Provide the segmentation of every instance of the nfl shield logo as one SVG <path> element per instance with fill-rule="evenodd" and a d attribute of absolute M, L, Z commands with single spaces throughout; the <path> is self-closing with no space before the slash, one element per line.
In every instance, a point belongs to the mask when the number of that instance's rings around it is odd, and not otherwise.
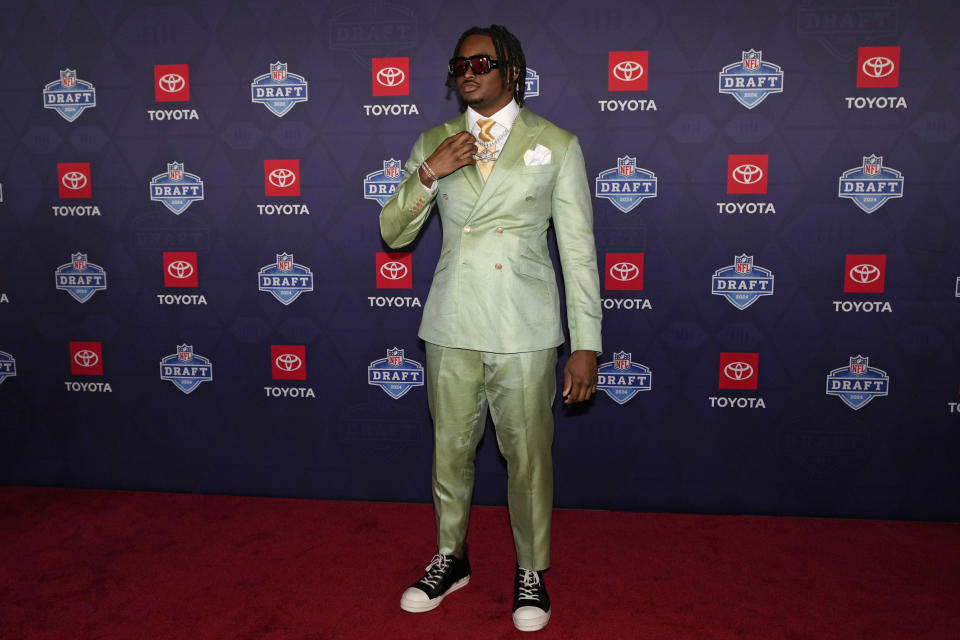
<path fill-rule="evenodd" d="M 626 157 L 622 158 L 618 158 L 618 174 L 625 176 L 630 176 L 634 175 L 636 168 L 636 158 Z"/>
<path fill-rule="evenodd" d="M 624 352 L 614 353 L 614 365 L 616 369 L 624 370 L 628 370 L 630 367 L 630 359 L 632 354 Z"/>
<path fill-rule="evenodd" d="M 280 63 L 279 61 L 276 63 L 271 63 L 270 65 L 272 78 L 276 81 L 282 81 L 286 79 L 287 75 L 287 63 Z"/>
<path fill-rule="evenodd" d="M 188 361 L 192 360 L 193 356 L 192 351 L 192 346 L 184 344 L 185 345 L 178 345 L 177 350 L 178 360 L 183 361 Z"/>
<path fill-rule="evenodd" d="M 397 348 L 393 349 L 387 349 L 388 361 L 389 364 L 395 366 L 399 366 L 403 365 L 404 359 L 404 350 Z"/>
<path fill-rule="evenodd" d="M 168 175 L 171 180 L 176 181 L 181 181 L 183 178 L 183 163 L 171 163 L 167 165 L 168 167 Z"/>
<path fill-rule="evenodd" d="M 760 68 L 761 52 L 759 51 L 749 50 L 751 51 L 743 52 L 743 67 L 747 70 L 756 70 Z"/>
<path fill-rule="evenodd" d="M 882 157 L 878 157 L 874 155 L 864 158 L 863 170 L 866 175 L 878 175 L 880 172 L 882 164 Z"/>
<path fill-rule="evenodd" d="M 280 271 L 291 271 L 293 263 L 293 254 L 278 254 L 277 257 L 277 266 Z"/>
<path fill-rule="evenodd" d="M 856 375 L 862 375 L 866 372 L 869 359 L 866 357 L 858 356 L 856 357 L 851 357 L 850 362 L 850 372 Z"/>
<path fill-rule="evenodd" d="M 384 173 L 385 177 L 393 179 L 398 178 L 400 174 L 400 166 L 401 164 L 399 160 L 389 160 L 384 162 Z"/>
<path fill-rule="evenodd" d="M 76 71 L 67 69 L 60 72 L 61 79 L 61 83 L 64 88 L 71 88 L 75 87 L 76 83 Z"/>
<path fill-rule="evenodd" d="M 78 253 L 76 254 L 72 254 L 71 257 L 73 264 L 74 269 L 81 271 L 85 270 L 87 267 L 87 254 Z"/>
<path fill-rule="evenodd" d="M 741 255 L 743 256 L 736 256 L 735 261 L 736 273 L 745 274 L 752 272 L 753 260 L 752 256 Z"/>

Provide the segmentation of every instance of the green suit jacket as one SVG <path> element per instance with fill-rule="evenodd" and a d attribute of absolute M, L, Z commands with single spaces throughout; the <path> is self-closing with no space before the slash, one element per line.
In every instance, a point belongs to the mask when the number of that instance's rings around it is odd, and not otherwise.
<path fill-rule="evenodd" d="M 414 240 L 437 200 L 443 231 L 442 248 L 424 310 L 419 335 L 423 340 L 444 346 L 501 353 L 513 353 L 551 348 L 563 343 L 556 277 L 548 250 L 547 231 L 551 219 L 555 229 L 564 281 L 571 349 L 601 352 L 601 308 L 590 190 L 587 182 L 582 152 L 575 136 L 523 108 L 520 112 L 486 183 L 475 165 L 467 165 L 440 180 L 435 195 L 423 187 L 416 172 L 421 163 L 448 137 L 467 128 L 465 115 L 423 133 L 418 139 L 405 166 L 405 177 L 380 214 L 381 236 L 391 248 L 401 248 Z M 539 144 L 551 150 L 553 159 L 549 165 L 525 166 L 524 152 Z"/>

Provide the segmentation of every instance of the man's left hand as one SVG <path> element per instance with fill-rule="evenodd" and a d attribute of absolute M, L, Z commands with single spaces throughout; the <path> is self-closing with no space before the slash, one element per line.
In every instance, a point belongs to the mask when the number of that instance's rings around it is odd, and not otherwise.
<path fill-rule="evenodd" d="M 587 400 L 595 394 L 598 377 L 598 367 L 596 355 L 593 351 L 585 350 L 577 350 L 571 354 L 564 368 L 564 386 L 563 390 L 564 404 L 571 404 Z"/>

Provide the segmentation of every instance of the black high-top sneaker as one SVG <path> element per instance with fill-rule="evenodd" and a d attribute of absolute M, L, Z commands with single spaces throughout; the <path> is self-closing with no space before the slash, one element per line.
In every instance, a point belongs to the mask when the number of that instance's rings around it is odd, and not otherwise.
<path fill-rule="evenodd" d="M 550 601 L 543 580 L 542 571 L 535 571 L 521 568 L 517 566 L 514 589 L 513 621 L 516 628 L 521 631 L 536 631 L 545 627 L 550 618 Z"/>
<path fill-rule="evenodd" d="M 430 611 L 438 607 L 446 595 L 469 584 L 471 570 L 468 558 L 467 544 L 463 543 L 461 559 L 453 555 L 435 555 L 426 569 L 425 575 L 402 594 L 400 605 L 403 610 L 415 613 Z"/>

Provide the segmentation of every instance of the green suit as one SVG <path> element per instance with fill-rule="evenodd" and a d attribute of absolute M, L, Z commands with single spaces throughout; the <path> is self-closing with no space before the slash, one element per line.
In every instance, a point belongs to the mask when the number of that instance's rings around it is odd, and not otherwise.
<path fill-rule="evenodd" d="M 549 566 L 549 534 L 552 499 L 552 405 L 556 392 L 556 347 L 564 342 L 556 277 L 548 250 L 547 229 L 553 220 L 564 281 L 571 350 L 601 351 L 601 310 L 591 200 L 582 153 L 575 136 L 522 108 L 486 183 L 476 166 L 468 165 L 440 179 L 433 195 L 420 183 L 417 168 L 448 137 L 468 128 L 465 114 L 420 135 L 405 166 L 405 177 L 379 215 L 382 237 L 391 248 L 402 248 L 416 238 L 436 200 L 444 229 L 442 247 L 418 334 L 427 344 L 427 392 L 435 426 L 434 491 L 440 553 L 450 554 L 464 540 L 473 486 L 473 459 L 490 405 L 499 443 L 508 464 L 508 500 L 518 559 L 521 567 L 540 570 Z M 550 164 L 526 166 L 523 154 L 539 145 L 551 150 Z"/>

